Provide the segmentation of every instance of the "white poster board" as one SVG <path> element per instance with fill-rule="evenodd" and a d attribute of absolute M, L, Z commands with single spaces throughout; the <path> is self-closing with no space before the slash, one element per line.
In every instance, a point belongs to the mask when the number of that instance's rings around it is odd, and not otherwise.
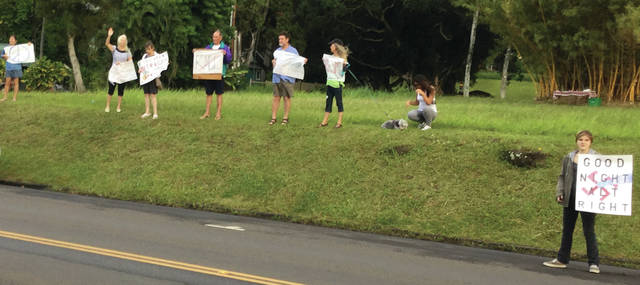
<path fill-rule="evenodd" d="M 273 70 L 273 73 L 291 77 L 299 79 L 304 79 L 304 70 L 305 58 L 295 54 L 286 51 L 276 50 L 273 54 L 276 63 Z"/>
<path fill-rule="evenodd" d="M 194 52 L 193 69 L 193 78 L 198 79 L 210 79 L 208 78 L 197 76 L 199 75 L 222 74 L 223 68 L 223 61 L 224 55 L 221 50 L 215 49 L 198 49 Z"/>
<path fill-rule="evenodd" d="M 108 80 L 113 83 L 119 84 L 135 80 L 137 79 L 137 75 L 133 61 L 129 60 L 131 61 L 121 62 L 113 65 L 109 71 Z"/>
<path fill-rule="evenodd" d="M 327 80 L 335 80 L 341 82 L 345 82 L 345 74 L 343 71 L 344 63 L 344 59 L 335 56 L 324 54 L 323 56 L 323 60 L 325 67 L 327 75 Z"/>
<path fill-rule="evenodd" d="M 32 44 L 22 44 L 18 45 L 11 46 L 11 45 L 4 47 L 4 52 L 8 57 L 7 62 L 14 64 L 25 63 L 31 63 L 35 62 L 35 58 L 34 45 Z"/>
<path fill-rule="evenodd" d="M 621 215 L 630 216 L 632 208 L 632 185 L 633 163 L 632 155 L 591 155 L 585 154 L 578 156 L 575 209 L 579 211 L 615 215 Z"/>
<path fill-rule="evenodd" d="M 142 59 L 138 62 L 138 66 L 140 75 L 140 85 L 143 85 L 161 76 L 161 72 L 167 70 L 169 63 L 169 59 L 168 54 L 169 53 L 165 52 L 160 54 L 156 53 L 154 56 L 148 57 Z"/>

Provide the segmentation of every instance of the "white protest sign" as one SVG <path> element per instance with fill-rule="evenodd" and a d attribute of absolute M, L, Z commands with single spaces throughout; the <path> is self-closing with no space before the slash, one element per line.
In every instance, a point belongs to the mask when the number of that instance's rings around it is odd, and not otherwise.
<path fill-rule="evenodd" d="M 7 62 L 14 64 L 25 63 L 31 63 L 35 62 L 35 58 L 34 45 L 32 44 L 19 44 L 21 45 L 6 46 L 4 49 L 5 55 L 9 56 L 8 57 Z"/>
<path fill-rule="evenodd" d="M 276 63 L 273 70 L 273 73 L 291 77 L 299 79 L 304 79 L 304 70 L 305 58 L 289 52 L 278 50 L 276 50 L 273 55 Z"/>
<path fill-rule="evenodd" d="M 578 156 L 578 161 L 575 204 L 575 209 L 579 211 L 605 214 L 630 216 L 632 207 L 632 185 L 633 163 L 632 155 L 590 155 L 587 154 Z"/>
<path fill-rule="evenodd" d="M 135 80 L 137 79 L 137 75 L 135 69 L 133 61 L 127 61 L 125 62 L 121 62 L 117 64 L 113 64 L 109 72 L 108 79 L 110 82 L 119 84 Z"/>
<path fill-rule="evenodd" d="M 156 53 L 154 56 L 148 57 L 142 59 L 138 62 L 138 66 L 140 73 L 140 85 L 143 85 L 161 76 L 161 72 L 167 70 L 169 63 L 169 59 L 168 54 L 169 53 L 165 52 L 160 54 Z"/>
<path fill-rule="evenodd" d="M 323 56 L 323 60 L 325 67 L 327 75 L 327 80 L 335 80 L 341 82 L 345 82 L 345 74 L 343 71 L 344 63 L 344 59 L 335 56 L 324 54 Z"/>
<path fill-rule="evenodd" d="M 199 75 L 222 74 L 223 68 L 223 61 L 224 55 L 221 50 L 215 49 L 198 49 L 194 52 L 193 71 L 193 78 L 198 79 L 213 79 L 200 76 Z"/>

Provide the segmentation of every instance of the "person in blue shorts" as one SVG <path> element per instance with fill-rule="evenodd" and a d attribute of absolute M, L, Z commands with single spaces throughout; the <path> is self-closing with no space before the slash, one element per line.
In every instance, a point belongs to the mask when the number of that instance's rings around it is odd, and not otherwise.
<path fill-rule="evenodd" d="M 10 63 L 8 60 L 10 56 L 4 53 L 6 48 L 1 51 L 1 54 L 0 54 L 5 61 L 6 65 L 5 72 L 5 85 L 3 93 L 3 97 L 0 102 L 6 101 L 9 90 L 13 83 L 13 101 L 17 101 L 17 96 L 19 89 L 19 82 L 23 75 L 22 70 L 22 64 L 18 63 Z M 16 46 L 17 42 L 15 35 L 10 35 L 9 40 L 9 49 Z M 31 44 L 30 42 L 27 44 Z"/>

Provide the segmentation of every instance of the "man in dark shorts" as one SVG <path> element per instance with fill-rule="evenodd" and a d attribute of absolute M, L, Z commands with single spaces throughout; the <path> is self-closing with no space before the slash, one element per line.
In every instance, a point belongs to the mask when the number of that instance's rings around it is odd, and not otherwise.
<path fill-rule="evenodd" d="M 212 96 L 214 92 L 217 96 L 217 109 L 215 117 L 215 120 L 221 120 L 221 110 L 223 101 L 222 96 L 224 92 L 224 82 L 223 78 L 225 77 L 228 65 L 232 60 L 232 54 L 229 47 L 222 40 L 222 35 L 220 30 L 215 30 L 212 36 L 213 42 L 206 46 L 205 49 L 220 49 L 224 55 L 223 61 L 223 65 L 222 78 L 219 80 L 204 80 L 205 89 L 207 97 L 206 102 L 206 110 L 204 114 L 199 119 L 204 119 L 210 117 L 210 106 L 212 102 Z"/>

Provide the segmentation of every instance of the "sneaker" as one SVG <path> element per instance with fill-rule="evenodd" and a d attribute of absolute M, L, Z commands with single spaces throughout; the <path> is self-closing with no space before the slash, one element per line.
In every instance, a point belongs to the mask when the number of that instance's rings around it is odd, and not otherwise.
<path fill-rule="evenodd" d="M 144 119 L 151 116 L 151 114 L 149 113 L 143 113 L 145 114 L 141 115 L 141 119 Z"/>
<path fill-rule="evenodd" d="M 558 261 L 557 259 L 553 259 L 553 260 L 545 262 L 542 264 L 548 267 L 557 268 L 567 268 L 567 265 L 563 263 Z"/>
<path fill-rule="evenodd" d="M 106 109 L 105 107 L 105 112 L 108 113 L 110 112 L 110 108 L 108 106 Z"/>
<path fill-rule="evenodd" d="M 154 114 L 152 118 L 154 120 L 158 119 L 158 115 L 156 114 Z"/>
<path fill-rule="evenodd" d="M 426 125 L 422 128 L 420 129 L 423 131 L 431 129 L 431 127 L 427 125 Z"/>
<path fill-rule="evenodd" d="M 421 129 L 425 127 L 426 125 L 426 123 L 420 123 L 418 126 L 419 129 Z"/>
<path fill-rule="evenodd" d="M 589 267 L 589 271 L 590 273 L 599 274 L 600 272 L 599 266 L 595 264 L 591 264 Z"/>

